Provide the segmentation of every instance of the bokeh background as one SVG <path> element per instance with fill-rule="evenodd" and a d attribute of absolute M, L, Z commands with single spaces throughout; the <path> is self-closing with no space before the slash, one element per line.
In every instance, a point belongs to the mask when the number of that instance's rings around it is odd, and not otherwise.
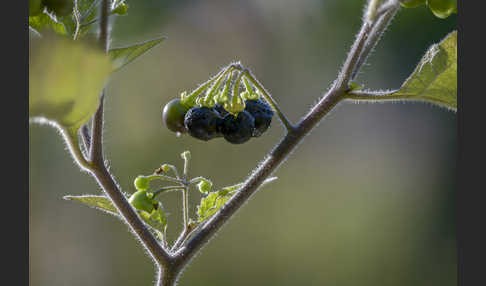
<path fill-rule="evenodd" d="M 424 103 L 351 104 L 343 102 L 304 141 L 275 174 L 279 179 L 261 189 L 197 256 L 179 280 L 181 285 L 456 285 L 456 259 L 455 208 L 457 127 L 455 113 Z M 187 136 L 178 138 L 161 125 L 161 110 L 164 104 L 185 90 L 192 90 L 233 60 L 239 60 L 252 70 L 294 122 L 307 112 L 333 81 L 360 26 L 364 0 L 320 0 L 284 1 L 278 0 L 220 1 L 130 1 L 128 15 L 113 20 L 111 46 L 122 46 L 163 35 L 169 39 L 111 77 L 108 87 L 106 110 L 105 151 L 113 172 L 125 191 L 134 192 L 132 181 L 139 174 L 149 174 L 162 163 L 172 163 L 182 169 L 181 151 L 192 151 L 191 174 L 210 177 L 217 187 L 235 184 L 245 178 L 284 133 L 277 119 L 266 135 L 242 145 L 231 145 L 220 139 L 204 143 Z M 31 285 L 152 285 L 155 278 L 152 263 L 126 226 L 115 218 L 78 204 L 62 200 L 63 195 L 99 194 L 100 190 L 94 180 L 75 166 L 56 130 L 47 126 L 29 125 L 29 172 L 30 196 L 29 275 Z M 437 42 L 456 27 L 456 15 L 441 21 L 425 8 L 401 10 L 357 79 L 367 87 L 375 89 L 397 88 L 411 72 L 429 45 Z M 169 214 L 169 240 L 174 239 L 181 228 L 180 195 L 171 193 L 160 198 Z M 201 197 L 195 189 L 190 200 L 193 210 Z"/>

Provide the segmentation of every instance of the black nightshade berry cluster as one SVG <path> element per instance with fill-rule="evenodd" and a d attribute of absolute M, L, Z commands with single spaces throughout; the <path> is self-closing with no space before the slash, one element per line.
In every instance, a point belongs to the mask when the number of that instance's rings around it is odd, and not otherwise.
<path fill-rule="evenodd" d="M 259 137 L 269 128 L 274 113 L 270 106 L 262 99 L 252 100 L 249 99 L 245 100 L 245 109 L 241 111 L 235 116 L 227 112 L 221 104 L 217 104 L 212 107 L 204 107 L 195 106 L 191 108 L 186 107 L 180 103 L 180 99 L 174 99 L 165 106 L 163 112 L 163 121 L 167 128 L 173 132 L 186 133 L 197 139 L 205 141 L 220 137 L 233 144 L 241 144 L 246 142 L 253 137 Z"/>

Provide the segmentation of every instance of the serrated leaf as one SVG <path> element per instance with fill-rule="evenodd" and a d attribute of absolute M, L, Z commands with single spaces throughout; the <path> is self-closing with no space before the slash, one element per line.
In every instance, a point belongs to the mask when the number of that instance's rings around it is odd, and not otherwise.
<path fill-rule="evenodd" d="M 130 46 L 119 48 L 114 48 L 109 50 L 109 55 L 112 62 L 113 71 L 119 70 L 121 68 L 146 52 L 167 38 L 165 37 L 159 37 L 161 38 L 154 39 L 141 43 L 135 44 Z"/>
<path fill-rule="evenodd" d="M 115 207 L 112 203 L 110 199 L 105 196 L 101 195 L 90 195 L 74 196 L 68 195 L 63 197 L 66 200 L 76 201 L 88 206 L 108 213 L 115 216 L 120 217 L 119 213 Z M 144 211 L 138 211 L 138 213 L 144 222 L 154 229 L 163 233 L 167 225 L 167 218 L 165 213 L 162 208 L 162 205 L 159 201 L 159 207 L 150 214 Z"/>
<path fill-rule="evenodd" d="M 429 102 L 453 110 L 457 110 L 457 31 L 453 31 L 448 35 L 438 44 L 432 45 L 421 60 L 413 72 L 398 91 L 392 94 L 401 96 L 405 99 L 412 99 Z"/>
<path fill-rule="evenodd" d="M 198 221 L 202 222 L 206 220 L 216 213 L 235 193 L 235 191 L 231 192 L 225 190 L 214 192 L 209 193 L 206 197 L 202 198 L 200 204 L 197 208 Z"/>
<path fill-rule="evenodd" d="M 98 106 L 100 93 L 111 70 L 111 65 L 108 57 L 98 46 L 51 35 L 44 35 L 42 39 L 35 39 L 31 41 L 29 52 L 30 59 L 29 68 L 29 117 L 35 121 L 41 119 L 51 121 L 69 129 L 76 130 L 90 118 Z"/>
<path fill-rule="evenodd" d="M 67 33 L 65 27 L 62 23 L 57 22 L 54 18 L 45 13 L 41 13 L 38 15 L 29 17 L 29 26 L 33 29 L 39 33 L 41 33 L 46 30 L 51 30 L 57 33 L 62 35 L 66 35 Z"/>
<path fill-rule="evenodd" d="M 237 193 L 238 189 L 242 187 L 244 183 L 240 183 L 232 186 L 225 187 L 218 191 L 208 193 L 208 195 L 202 198 L 200 203 L 197 207 L 198 222 L 202 222 L 208 219 L 216 213 L 233 195 Z M 277 179 L 277 177 L 273 177 L 265 180 L 262 186 L 268 183 Z"/>

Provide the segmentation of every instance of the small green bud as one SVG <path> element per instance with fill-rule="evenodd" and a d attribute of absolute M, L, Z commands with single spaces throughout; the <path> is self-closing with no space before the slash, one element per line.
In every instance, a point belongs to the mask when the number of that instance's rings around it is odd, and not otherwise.
<path fill-rule="evenodd" d="M 158 201 L 155 200 L 149 197 L 149 192 L 148 194 L 146 190 L 140 190 L 132 194 L 128 200 L 129 202 L 135 209 L 148 212 L 150 214 L 158 205 Z"/>
<path fill-rule="evenodd" d="M 211 189 L 213 184 L 212 183 L 212 182 L 204 178 L 197 184 L 198 188 L 201 193 L 206 193 L 210 192 Z"/>
<path fill-rule="evenodd" d="M 181 158 L 185 160 L 189 160 L 191 159 L 191 155 L 190 151 L 183 151 L 185 152 L 181 153 Z"/>
<path fill-rule="evenodd" d="M 150 181 L 147 177 L 143 176 L 138 176 L 134 181 L 134 185 L 137 190 L 146 190 L 150 187 L 149 183 Z"/>

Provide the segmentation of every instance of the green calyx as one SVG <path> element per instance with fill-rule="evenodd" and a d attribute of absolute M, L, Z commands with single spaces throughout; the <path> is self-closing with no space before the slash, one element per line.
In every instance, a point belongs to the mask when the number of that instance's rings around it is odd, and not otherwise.
<path fill-rule="evenodd" d="M 245 101 L 238 95 L 233 95 L 232 100 L 223 104 L 224 109 L 234 116 L 236 117 L 238 113 L 244 110 L 246 106 Z"/>

